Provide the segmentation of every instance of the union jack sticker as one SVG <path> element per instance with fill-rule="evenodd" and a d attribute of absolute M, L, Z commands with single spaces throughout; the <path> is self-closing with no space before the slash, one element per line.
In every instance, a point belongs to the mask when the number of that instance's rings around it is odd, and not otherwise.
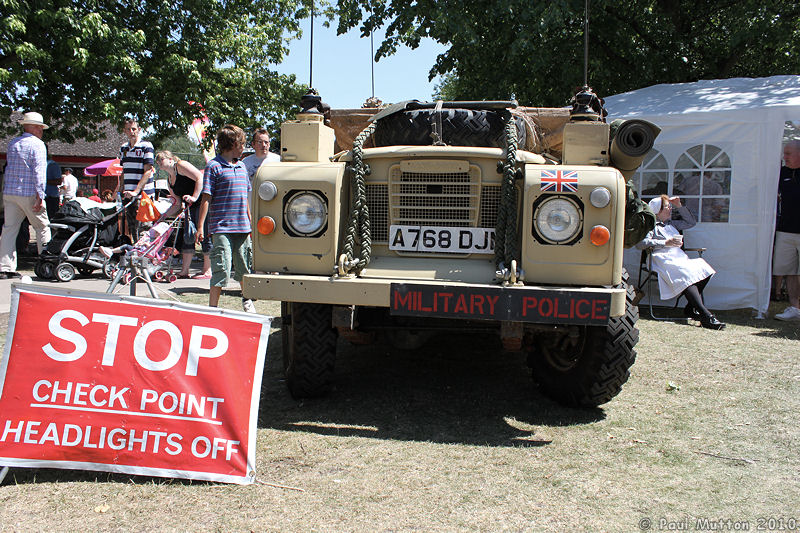
<path fill-rule="evenodd" d="M 555 171 L 545 170 L 541 170 L 541 191 L 566 192 L 577 192 L 578 188 L 578 172 L 573 170 L 571 171 L 565 171 L 559 170 Z"/>

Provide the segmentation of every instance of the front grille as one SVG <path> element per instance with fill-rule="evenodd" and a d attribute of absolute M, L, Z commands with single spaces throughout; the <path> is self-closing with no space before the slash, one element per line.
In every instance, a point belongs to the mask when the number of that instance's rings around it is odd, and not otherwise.
<path fill-rule="evenodd" d="M 380 243 L 384 243 L 388 242 L 389 219 L 388 198 L 388 186 L 384 184 L 368 184 L 366 186 L 366 199 L 370 217 L 371 238 L 373 242 Z"/>
<path fill-rule="evenodd" d="M 441 173 L 403 172 L 398 165 L 391 169 L 390 184 L 390 210 L 392 224 L 416 226 L 415 225 L 469 227 L 476 225 L 479 203 L 479 172 Z"/>
<path fill-rule="evenodd" d="M 501 196 L 501 186 L 482 186 L 480 206 L 480 222 L 478 227 L 485 228 L 495 228 L 497 221 L 497 214 Z"/>
<path fill-rule="evenodd" d="M 407 225 L 495 228 L 498 208 L 500 198 L 500 185 L 481 185 L 479 169 L 471 166 L 471 171 L 462 173 L 423 173 L 401 172 L 398 165 L 392 169 L 390 183 L 366 183 L 366 198 L 370 214 L 372 241 L 377 244 L 387 244 L 390 224 Z"/>

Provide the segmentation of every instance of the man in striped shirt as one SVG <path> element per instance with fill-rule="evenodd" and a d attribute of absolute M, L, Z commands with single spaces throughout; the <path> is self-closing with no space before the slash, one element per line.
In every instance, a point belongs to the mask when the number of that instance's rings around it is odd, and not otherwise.
<path fill-rule="evenodd" d="M 43 122 L 42 114 L 28 111 L 18 123 L 23 127 L 24 133 L 10 142 L 7 150 L 7 165 L 3 182 L 4 223 L 0 240 L 0 279 L 7 279 L 20 276 L 17 272 L 16 240 L 23 219 L 27 218 L 35 230 L 39 254 L 51 237 L 48 218 L 44 203 L 46 178 L 47 158 L 45 145 L 41 140 L 44 130 L 50 127 Z"/>
<path fill-rule="evenodd" d="M 246 167 L 239 159 L 244 149 L 245 135 L 242 129 L 233 125 L 225 125 L 217 135 L 217 151 L 219 155 L 207 163 L 204 174 L 202 194 L 199 207 L 196 238 L 197 242 L 202 242 L 204 223 L 208 215 L 208 228 L 212 238 L 212 248 L 210 252 L 211 270 L 209 305 L 214 307 L 218 306 L 222 288 L 226 286 L 231 275 L 231 265 L 235 268 L 234 278 L 241 283 L 243 275 L 251 273 L 252 251 L 250 236 L 251 228 L 251 215 L 249 205 L 249 197 L 251 186 Z M 245 311 L 255 313 L 255 308 L 252 300 L 242 298 L 242 304 Z"/>
<path fill-rule="evenodd" d="M 121 146 L 119 156 L 123 171 L 120 181 L 114 193 L 121 192 L 125 203 L 133 197 L 138 197 L 143 191 L 154 199 L 155 195 L 154 164 L 154 149 L 151 143 L 140 139 L 141 129 L 135 119 L 129 118 L 124 125 L 123 131 L 129 142 Z M 128 234 L 134 243 L 138 239 L 140 232 L 148 229 L 152 224 L 137 222 L 136 215 L 140 201 L 136 198 L 127 209 L 125 218 Z"/>

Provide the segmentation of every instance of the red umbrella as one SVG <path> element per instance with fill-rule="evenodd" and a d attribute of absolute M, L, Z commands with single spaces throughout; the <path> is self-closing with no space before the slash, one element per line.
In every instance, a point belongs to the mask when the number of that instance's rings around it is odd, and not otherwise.
<path fill-rule="evenodd" d="M 89 166 L 84 169 L 84 175 L 89 176 L 118 176 L 122 174 L 123 169 L 118 158 L 112 159 L 102 161 Z"/>

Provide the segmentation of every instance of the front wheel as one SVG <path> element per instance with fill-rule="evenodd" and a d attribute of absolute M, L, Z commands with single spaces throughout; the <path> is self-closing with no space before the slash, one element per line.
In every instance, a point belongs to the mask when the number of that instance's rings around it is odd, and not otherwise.
<path fill-rule="evenodd" d="M 336 352 L 337 331 L 332 327 L 332 305 L 294 302 L 281 302 L 284 371 L 290 393 L 296 399 L 321 396 L 329 392 L 332 385 Z"/>
<path fill-rule="evenodd" d="M 106 258 L 103 263 L 102 270 L 103 274 L 106 279 L 112 280 L 114 277 L 118 268 L 118 262 L 113 256 L 110 258 Z"/>
<path fill-rule="evenodd" d="M 562 404 L 575 407 L 595 407 L 609 401 L 618 394 L 630 375 L 629 369 L 634 363 L 636 354 L 634 347 L 638 341 L 638 308 L 633 304 L 634 290 L 627 282 L 627 273 L 623 271 L 623 284 L 626 288 L 626 312 L 624 316 L 612 318 L 606 326 L 588 326 L 580 328 L 572 343 L 564 339 L 542 338 L 529 358 L 529 364 L 532 368 L 534 378 L 544 394 Z"/>
<path fill-rule="evenodd" d="M 76 269 L 72 264 L 64 262 L 57 265 L 55 270 L 55 274 L 58 280 L 62 282 L 68 282 L 72 280 L 76 274 Z"/>

